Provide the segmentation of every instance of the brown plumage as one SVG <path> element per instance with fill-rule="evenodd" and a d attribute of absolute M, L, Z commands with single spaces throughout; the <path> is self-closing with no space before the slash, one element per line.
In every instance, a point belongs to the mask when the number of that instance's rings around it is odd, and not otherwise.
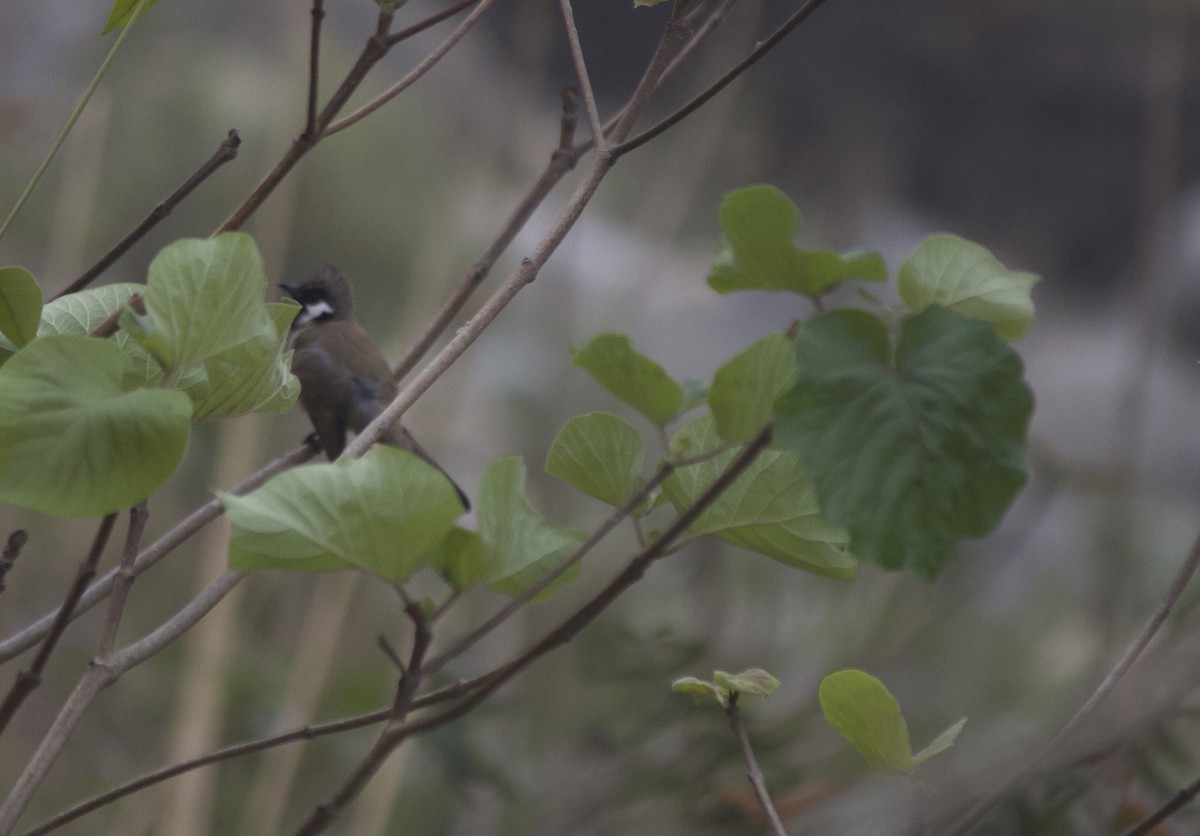
<path fill-rule="evenodd" d="M 330 460 L 336 459 L 345 447 L 347 430 L 358 434 L 394 399 L 398 390 L 390 368 L 380 350 L 354 318 L 351 288 L 347 280 L 334 268 L 326 267 L 318 277 L 300 286 L 283 283 L 279 287 L 303 306 L 292 326 L 290 344 L 293 350 L 292 370 L 301 383 L 300 401 L 310 418 L 321 446 Z M 465 508 L 470 509 L 470 503 L 462 490 L 398 422 L 379 440 L 418 455 L 442 472 L 458 492 Z"/>

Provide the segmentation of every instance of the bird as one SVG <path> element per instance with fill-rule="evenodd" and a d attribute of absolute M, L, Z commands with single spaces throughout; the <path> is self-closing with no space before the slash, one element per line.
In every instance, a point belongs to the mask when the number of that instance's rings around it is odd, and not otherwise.
<path fill-rule="evenodd" d="M 359 433 L 395 398 L 398 390 L 393 374 L 380 349 L 354 317 L 352 293 L 349 281 L 334 267 L 328 265 L 314 278 L 299 286 L 283 282 L 278 287 L 302 306 L 290 329 L 289 345 L 293 351 L 292 370 L 301 385 L 300 400 L 314 427 L 316 438 L 329 460 L 337 459 L 345 447 L 347 430 Z M 439 470 L 456 490 L 465 510 L 471 509 L 467 495 L 398 421 L 381 437 L 380 441 L 415 454 Z"/>

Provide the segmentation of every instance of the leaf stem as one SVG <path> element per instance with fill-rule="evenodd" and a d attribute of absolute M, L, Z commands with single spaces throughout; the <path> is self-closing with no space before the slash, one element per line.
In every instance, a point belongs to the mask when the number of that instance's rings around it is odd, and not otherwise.
<path fill-rule="evenodd" d="M 138 0 L 137 5 L 84 92 L 52 146 L 18 199 L 16 203 L 0 227 L 0 239 L 2 239 L 13 221 L 25 204 L 76 123 L 112 62 L 147 0 Z"/>

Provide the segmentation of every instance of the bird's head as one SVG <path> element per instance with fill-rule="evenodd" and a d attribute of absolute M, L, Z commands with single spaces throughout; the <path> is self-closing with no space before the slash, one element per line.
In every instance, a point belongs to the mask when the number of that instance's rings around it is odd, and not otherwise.
<path fill-rule="evenodd" d="M 299 286 L 281 282 L 279 286 L 289 296 L 303 306 L 292 326 L 294 328 L 313 322 L 322 322 L 353 317 L 352 293 L 349 283 L 341 273 L 331 266 L 327 266 L 318 276 Z"/>

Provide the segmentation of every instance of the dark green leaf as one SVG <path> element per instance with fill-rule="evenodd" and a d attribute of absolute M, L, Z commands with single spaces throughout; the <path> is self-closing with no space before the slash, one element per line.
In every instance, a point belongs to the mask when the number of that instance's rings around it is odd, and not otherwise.
<path fill-rule="evenodd" d="M 849 530 L 852 553 L 888 568 L 909 567 L 922 577 L 933 578 L 950 557 L 957 538 L 983 536 L 996 526 L 1026 479 L 1024 456 L 1025 432 L 1032 408 L 1032 395 L 1023 380 L 1021 359 L 983 322 L 933 306 L 901 323 L 898 342 L 893 351 L 885 324 L 867 313 L 849 310 L 833 311 L 811 320 L 799 332 L 795 344 L 799 373 L 796 385 L 777 402 L 775 441 L 798 456 L 813 479 L 825 518 Z"/>
<path fill-rule="evenodd" d="M 57 335 L 35 339 L 0 369 L 0 500 L 64 517 L 101 515 L 133 505 L 156 489 L 176 468 L 187 446 L 192 405 L 182 393 L 168 390 L 125 389 L 128 358 L 113 342 L 78 335 Z"/>

